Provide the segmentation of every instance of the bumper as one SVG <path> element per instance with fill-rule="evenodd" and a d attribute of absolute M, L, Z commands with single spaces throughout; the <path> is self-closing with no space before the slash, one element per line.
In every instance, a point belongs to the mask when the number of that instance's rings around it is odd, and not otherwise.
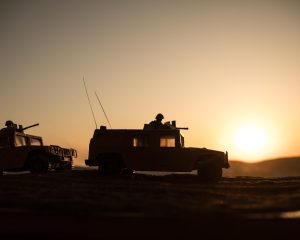
<path fill-rule="evenodd" d="M 227 150 L 224 156 L 224 168 L 228 169 L 230 166 L 228 157 L 228 153 Z"/>
<path fill-rule="evenodd" d="M 96 161 L 91 159 L 87 159 L 86 161 L 85 159 L 85 164 L 88 166 L 97 166 L 100 164 Z"/>

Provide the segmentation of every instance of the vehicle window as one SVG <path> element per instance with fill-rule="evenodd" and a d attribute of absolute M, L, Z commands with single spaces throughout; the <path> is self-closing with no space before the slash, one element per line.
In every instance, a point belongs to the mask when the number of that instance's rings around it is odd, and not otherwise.
<path fill-rule="evenodd" d="M 17 146 L 25 146 L 26 144 L 26 140 L 24 136 L 20 136 L 16 135 L 15 140 L 16 147 Z"/>
<path fill-rule="evenodd" d="M 183 147 L 184 147 L 184 138 L 181 134 L 180 139 L 180 146 Z"/>
<path fill-rule="evenodd" d="M 175 147 L 175 136 L 164 136 L 160 138 L 160 147 Z"/>
<path fill-rule="evenodd" d="M 146 137 L 145 137 L 137 136 L 139 137 L 134 137 L 133 140 L 133 147 L 148 147 L 148 142 Z"/>
<path fill-rule="evenodd" d="M 42 145 L 40 139 L 31 138 L 30 141 L 32 146 L 41 146 Z"/>

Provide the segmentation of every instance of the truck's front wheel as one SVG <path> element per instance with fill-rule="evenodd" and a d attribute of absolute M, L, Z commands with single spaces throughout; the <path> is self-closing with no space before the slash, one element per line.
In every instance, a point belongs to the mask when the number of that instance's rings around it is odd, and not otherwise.
<path fill-rule="evenodd" d="M 198 168 L 197 169 L 197 173 L 200 178 L 205 181 L 215 182 L 220 180 L 222 176 L 222 167 L 221 167 L 216 164 L 210 163 L 211 164 L 206 163 L 208 164 L 199 164 Z"/>
<path fill-rule="evenodd" d="M 32 155 L 29 160 L 29 169 L 31 173 L 46 173 L 48 170 L 49 166 L 49 162 L 48 158 L 45 154 L 39 153 L 35 153 L 37 154 Z"/>
<path fill-rule="evenodd" d="M 66 164 L 66 169 L 65 167 L 66 171 L 71 171 L 72 169 L 72 160 L 70 161 Z"/>

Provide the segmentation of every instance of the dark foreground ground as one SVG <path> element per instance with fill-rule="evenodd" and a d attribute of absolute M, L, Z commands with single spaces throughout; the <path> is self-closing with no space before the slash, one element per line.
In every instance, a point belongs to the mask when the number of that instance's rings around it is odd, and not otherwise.
<path fill-rule="evenodd" d="M 249 177 L 224 178 L 218 183 L 204 183 L 199 180 L 196 175 L 177 175 L 157 176 L 137 174 L 131 177 L 107 177 L 99 176 L 97 171 L 76 170 L 68 173 L 60 172 L 51 172 L 45 175 L 32 175 L 28 174 L 10 175 L 5 175 L 0 178 L 0 239 L 24 238 L 39 239 L 107 239 L 111 238 L 126 239 L 181 239 L 215 237 L 229 239 L 255 239 L 288 238 L 300 233 L 300 177 L 270 179 Z"/>

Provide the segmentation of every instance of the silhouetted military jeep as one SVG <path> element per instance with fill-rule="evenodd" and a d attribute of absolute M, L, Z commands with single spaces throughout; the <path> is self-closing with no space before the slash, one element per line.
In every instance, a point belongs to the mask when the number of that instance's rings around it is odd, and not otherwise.
<path fill-rule="evenodd" d="M 96 129 L 89 145 L 89 154 L 88 159 L 84 162 L 89 166 L 99 166 L 99 172 L 105 175 L 118 174 L 123 171 L 130 172 L 130 170 L 143 171 L 149 171 L 182 172 L 196 170 L 200 178 L 209 181 L 219 180 L 222 176 L 222 168 L 229 168 L 228 154 L 223 152 L 204 148 L 188 148 L 184 147 L 184 138 L 180 132 L 180 128 L 176 128 L 175 121 L 172 125 L 166 125 L 170 128 L 158 129 L 149 129 L 146 127 L 142 130 L 128 129 L 130 130 L 106 129 L 103 125 L 100 129 Z"/>
<path fill-rule="evenodd" d="M 24 128 L 20 124 L 19 127 L 11 121 L 7 121 L 7 128 L 2 128 L 0 131 L 0 175 L 2 175 L 3 171 L 19 171 L 28 170 L 34 173 L 44 173 L 48 171 L 48 169 L 72 169 L 73 158 L 77 156 L 77 150 L 70 148 L 64 148 L 54 145 L 45 146 L 43 143 L 42 137 L 23 133 L 26 129 L 37 126 L 37 124 Z"/>

